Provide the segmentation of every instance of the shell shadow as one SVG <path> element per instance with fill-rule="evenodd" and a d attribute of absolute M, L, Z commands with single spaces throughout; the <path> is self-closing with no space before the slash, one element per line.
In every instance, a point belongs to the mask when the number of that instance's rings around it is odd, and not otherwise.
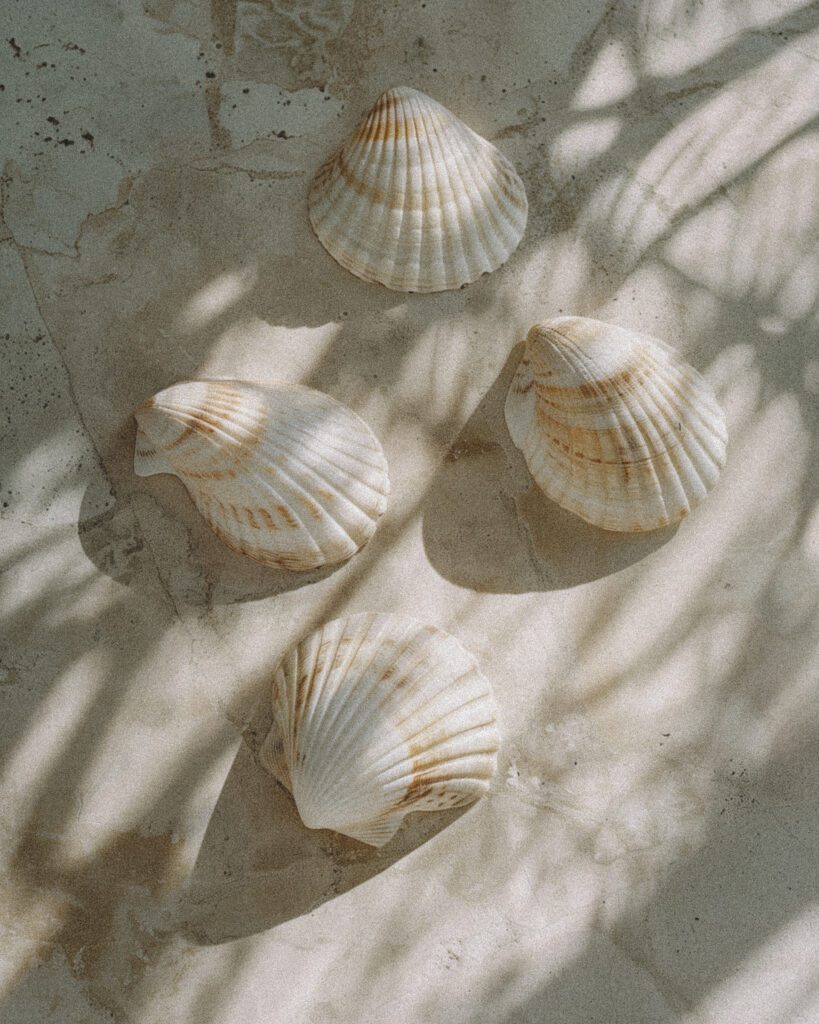
<path fill-rule="evenodd" d="M 313 910 L 379 874 L 423 844 L 470 809 L 466 808 L 432 813 L 416 813 L 407 817 L 396 836 L 379 850 L 329 830 L 310 830 L 302 823 L 291 796 L 260 764 L 256 754 L 272 722 L 269 700 L 260 700 L 257 712 L 247 729 L 211 816 L 193 871 L 176 907 L 176 930 L 200 945 L 217 944 L 262 932 Z"/>
<path fill-rule="evenodd" d="M 440 574 L 457 585 L 487 593 L 521 593 L 569 588 L 610 575 L 638 562 L 663 546 L 676 533 L 677 525 L 643 534 L 622 534 L 599 529 L 549 500 L 534 484 L 522 456 L 510 438 L 504 418 L 504 405 L 508 388 L 523 351 L 523 342 L 514 347 L 500 374 L 448 450 L 430 488 L 423 512 L 423 539 L 428 559 Z"/>
<path fill-rule="evenodd" d="M 341 563 L 302 573 L 267 567 L 231 550 L 220 541 L 197 511 L 181 483 L 173 477 L 165 475 L 118 486 L 115 505 L 100 514 L 98 504 L 90 487 L 83 498 L 78 525 L 79 540 L 87 557 L 101 571 L 117 582 L 144 594 L 156 594 L 158 583 L 177 608 L 206 609 L 214 605 L 258 600 L 301 588 L 329 577 L 348 563 Z"/>
<path fill-rule="evenodd" d="M 198 510 L 179 478 L 167 473 L 138 478 L 132 470 L 136 425 L 130 414 L 109 436 L 105 462 L 112 467 L 112 486 L 116 498 L 101 499 L 97 485 L 88 486 L 81 503 L 77 532 L 84 552 L 97 568 L 117 582 L 143 592 L 156 593 L 157 581 L 177 608 L 206 609 L 212 606 L 258 600 L 290 591 L 324 580 L 354 561 L 356 553 L 348 560 L 301 573 L 269 567 L 230 549 L 215 534 Z"/>

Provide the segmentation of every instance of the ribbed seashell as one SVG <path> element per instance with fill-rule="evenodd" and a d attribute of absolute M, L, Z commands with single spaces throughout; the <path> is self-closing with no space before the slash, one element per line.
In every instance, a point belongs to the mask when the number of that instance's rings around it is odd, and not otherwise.
<path fill-rule="evenodd" d="M 309 194 L 310 219 L 316 235 L 331 255 L 344 267 L 362 279 L 380 283 L 395 291 L 432 292 L 458 288 L 501 266 L 517 247 L 526 226 L 528 204 L 523 184 L 509 160 L 435 100 L 411 88 L 401 87 L 384 92 L 348 141 L 337 150 L 318 171 Z"/>
<path fill-rule="evenodd" d="M 484 795 L 496 767 L 498 740 L 495 705 L 488 682 L 462 644 L 442 630 L 393 614 L 363 614 L 330 622 L 291 649 L 275 671 L 272 690 L 274 724 L 260 751 L 260 762 L 291 791 L 302 820 L 310 828 L 334 830 L 374 846 L 381 846 L 393 836 L 407 813 L 460 807 Z"/>
<path fill-rule="evenodd" d="M 672 349 L 656 339 L 589 318 L 563 317 L 533 326 L 527 336 L 524 354 L 510 387 L 505 408 L 506 421 L 515 445 L 521 450 L 535 481 L 548 497 L 593 524 L 608 530 L 635 532 L 652 530 L 678 522 L 698 505 L 716 481 L 726 458 L 727 434 L 724 415 L 709 384 Z"/>
<path fill-rule="evenodd" d="M 134 467 L 139 477 L 168 472 L 180 478 L 204 518 L 226 545 L 266 565 L 302 571 L 345 560 L 366 544 L 386 506 L 389 487 L 386 461 L 379 442 L 361 418 L 331 397 L 309 388 L 282 383 L 270 385 L 234 380 L 180 382 L 158 393 L 134 410 L 138 426 Z"/>

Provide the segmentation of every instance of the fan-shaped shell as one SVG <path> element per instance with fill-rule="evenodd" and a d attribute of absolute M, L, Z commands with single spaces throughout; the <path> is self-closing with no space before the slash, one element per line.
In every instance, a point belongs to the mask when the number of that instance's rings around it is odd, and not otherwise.
<path fill-rule="evenodd" d="M 367 425 L 355 413 L 328 396 L 308 388 L 281 383 L 272 385 L 233 380 L 181 382 L 159 393 L 139 406 L 134 413 L 138 426 L 134 467 L 140 477 L 165 472 L 179 476 L 202 515 L 221 539 L 233 549 L 267 565 L 294 570 L 307 570 L 347 559 L 367 542 L 386 506 L 389 487 L 386 462 L 380 444 Z"/>
<path fill-rule="evenodd" d="M 533 326 L 527 336 L 524 354 L 510 387 L 504 412 L 513 441 L 522 452 L 536 483 L 552 500 L 599 527 L 620 531 L 648 531 L 675 523 L 689 513 L 715 484 L 726 457 L 727 434 L 724 416 L 712 390 L 702 377 L 669 347 L 655 339 L 596 320 L 578 317 L 563 317 Z"/>
<path fill-rule="evenodd" d="M 259 753 L 262 763 L 291 791 L 303 822 L 309 827 L 330 829 L 379 847 L 393 836 L 407 812 L 459 807 L 484 795 L 495 770 L 498 745 L 495 705 L 488 683 L 469 654 L 456 639 L 437 628 L 391 614 L 363 614 L 330 622 L 295 646 L 280 663 L 273 677 L 273 726 Z"/>
<path fill-rule="evenodd" d="M 528 206 L 523 183 L 506 157 L 436 101 L 412 88 L 400 87 L 383 93 L 352 136 L 317 172 L 309 197 L 310 220 L 317 236 L 329 253 L 356 276 L 400 291 L 431 292 L 457 288 L 502 265 L 516 248 L 525 230 Z"/>

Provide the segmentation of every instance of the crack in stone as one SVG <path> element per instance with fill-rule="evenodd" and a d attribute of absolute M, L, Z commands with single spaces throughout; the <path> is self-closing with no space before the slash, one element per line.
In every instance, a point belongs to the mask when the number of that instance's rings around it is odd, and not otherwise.
<path fill-rule="evenodd" d="M 238 0 L 210 0 L 211 14 L 211 20 L 214 33 L 222 44 L 225 54 L 230 55 L 234 54 L 237 7 Z"/>
<path fill-rule="evenodd" d="M 159 567 L 159 562 L 141 518 L 135 502 L 132 510 L 154 567 L 158 583 L 170 602 L 176 619 L 185 627 L 185 620 L 168 583 L 165 579 Z M 193 635 L 188 631 L 190 638 L 194 639 Z"/>
<path fill-rule="evenodd" d="M 209 83 L 205 90 L 206 106 L 211 138 L 213 146 L 218 149 L 231 149 L 232 143 L 229 131 L 221 123 L 219 117 L 221 105 L 221 84 L 217 81 Z"/>
<path fill-rule="evenodd" d="M 68 364 L 63 352 L 57 344 L 50 326 L 45 316 L 33 282 L 25 248 L 19 245 L 12 237 L 11 241 L 18 253 L 31 293 L 34 303 L 44 327 L 48 338 L 64 370 L 69 399 L 86 437 L 94 453 L 99 468 L 111 492 L 116 500 L 116 492 L 96 442 L 86 422 L 78 400 Z"/>
<path fill-rule="evenodd" d="M 306 176 L 307 171 L 260 171 L 249 168 L 239 167 L 228 164 L 221 164 L 214 166 L 199 166 L 191 163 L 188 168 L 199 173 L 218 173 L 245 174 L 252 181 L 284 181 L 296 178 L 302 178 Z"/>
<path fill-rule="evenodd" d="M 87 213 L 79 224 L 75 238 L 71 245 L 74 252 L 54 251 L 31 245 L 26 245 L 18 241 L 3 216 L 6 201 L 5 186 L 12 183 L 13 176 L 8 162 L 4 167 L 3 175 L 0 179 L 0 229 L 4 232 L 0 238 L 1 242 L 8 238 L 12 240 L 22 258 L 25 253 L 70 259 L 79 259 L 81 242 L 85 231 L 97 219 L 116 212 L 127 203 L 138 175 L 133 175 L 127 171 L 120 161 L 116 161 L 124 173 L 117 186 L 117 196 L 114 204 L 99 210 L 92 210 Z M 29 185 L 32 179 L 26 177 L 21 171 L 18 176 L 23 183 Z M 59 193 L 59 188 L 54 191 Z"/>
<path fill-rule="evenodd" d="M 115 504 L 118 499 L 117 491 L 107 470 L 99 448 L 81 410 L 72 379 L 68 362 L 54 338 L 53 333 L 46 319 L 31 276 L 31 271 L 28 265 L 26 248 L 22 246 L 12 237 L 10 241 L 18 252 L 34 303 L 45 329 L 47 337 L 59 360 L 64 372 L 68 394 L 72 408 L 80 423 L 83 433 L 92 449 L 99 469 L 113 497 Z M 184 622 L 181 612 L 168 584 L 161 573 L 158 560 L 144 529 L 136 507 L 133 511 L 152 561 L 155 574 L 161 588 L 167 596 L 174 611 L 175 616 L 180 622 Z"/>
<path fill-rule="evenodd" d="M 74 255 L 67 258 L 78 259 L 80 255 L 80 248 L 85 231 L 95 222 L 111 214 L 115 213 L 128 203 L 132 189 L 138 176 L 134 176 L 127 172 L 124 166 L 120 163 L 123 172 L 123 176 L 118 184 L 116 201 L 113 205 L 102 209 L 90 211 L 83 219 L 80 224 L 73 244 Z M 65 252 L 51 255 L 66 256 Z"/>
<path fill-rule="evenodd" d="M 689 1013 L 693 1009 L 692 1004 L 681 995 L 668 979 L 662 974 L 660 970 L 635 948 L 627 935 L 619 928 L 614 928 L 610 930 L 601 929 L 602 933 L 627 960 L 634 967 L 648 978 L 657 992 L 673 1011 Z"/>

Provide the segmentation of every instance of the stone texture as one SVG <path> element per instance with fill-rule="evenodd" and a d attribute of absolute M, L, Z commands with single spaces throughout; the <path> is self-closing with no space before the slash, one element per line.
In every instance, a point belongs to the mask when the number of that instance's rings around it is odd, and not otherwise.
<path fill-rule="evenodd" d="M 817 291 L 819 34 L 815 6 L 798 0 L 618 0 L 580 5 L 526 0 L 379 5 L 371 0 L 78 0 L 73 4 L 7 3 L 0 52 L 1 185 L 0 732 L 2 736 L 0 1018 L 9 1024 L 445 1021 L 449 1024 L 725 1024 L 812 1024 L 819 1016 L 816 975 L 819 496 L 817 489 Z M 287 796 L 257 764 L 271 670 L 286 647 L 329 617 L 375 609 L 415 615 L 454 633 L 475 653 L 496 691 L 505 741 L 492 794 L 465 814 L 416 815 L 382 851 L 302 826 Z M 503 425 L 502 402 L 521 339 L 533 321 L 566 313 L 595 316 L 665 337 L 712 381 L 727 412 L 731 439 L 727 471 L 704 505 L 676 530 L 640 537 L 605 535 L 551 504 L 534 489 Z M 132 406 L 163 386 L 193 376 L 285 378 L 325 390 L 363 415 L 384 443 L 393 484 L 390 507 L 370 545 L 343 567 L 296 578 L 236 558 L 209 531 L 174 478 L 134 478 Z M 383 88 L 399 83 L 426 90 L 507 153 L 527 183 L 531 215 L 524 242 L 506 267 L 459 292 L 404 296 L 358 281 L 335 264 L 309 231 L 305 197 L 312 173 Z"/>

